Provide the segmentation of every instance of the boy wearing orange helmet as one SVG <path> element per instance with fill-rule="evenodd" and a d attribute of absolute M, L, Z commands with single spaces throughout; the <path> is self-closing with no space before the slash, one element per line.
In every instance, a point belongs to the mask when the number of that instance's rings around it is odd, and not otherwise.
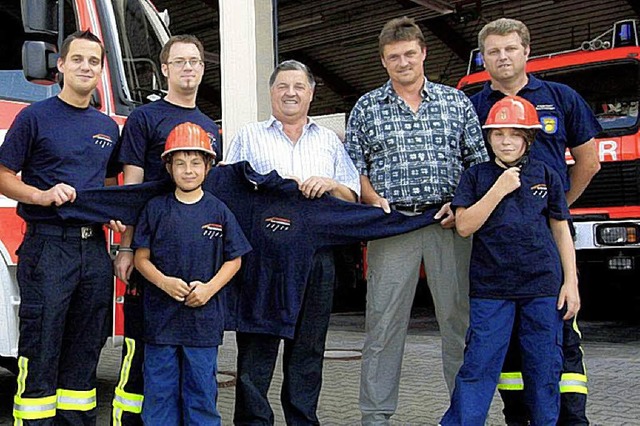
<path fill-rule="evenodd" d="M 184 123 L 175 127 L 168 136 L 162 158 L 170 175 L 176 186 L 174 192 L 151 199 L 142 212 L 135 230 L 133 245 L 135 249 L 135 266 L 151 285 L 147 285 L 143 293 L 145 354 L 144 363 L 144 386 L 146 391 L 143 404 L 142 417 L 145 424 L 221 424 L 220 416 L 216 408 L 217 389 L 215 377 L 217 365 L 217 348 L 222 343 L 224 311 L 223 301 L 218 294 L 240 268 L 242 255 L 252 250 L 234 216 L 222 202 L 201 188 L 215 156 L 209 136 L 204 129 L 194 123 Z"/>
<path fill-rule="evenodd" d="M 562 367 L 562 319 L 572 318 L 580 308 L 573 243 L 567 221 L 570 217 L 560 177 L 550 167 L 539 161 L 528 158 L 529 147 L 541 126 L 534 105 L 517 96 L 507 96 L 493 105 L 483 127 L 488 130 L 489 143 L 496 156 L 495 160 L 477 165 L 464 172 L 451 206 L 456 209 L 456 230 L 463 236 L 474 235 L 470 269 L 470 322 L 463 365 L 458 373 L 450 406 L 441 422 L 442 425 L 484 425 L 507 350 L 514 320 L 519 319 L 519 338 L 523 359 L 526 402 L 530 410 L 532 425 L 556 425 L 560 407 L 559 379 Z"/>

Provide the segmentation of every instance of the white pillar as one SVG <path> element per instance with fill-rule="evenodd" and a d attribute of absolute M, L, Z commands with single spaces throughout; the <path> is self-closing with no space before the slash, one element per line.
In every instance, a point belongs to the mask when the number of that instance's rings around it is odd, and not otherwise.
<path fill-rule="evenodd" d="M 273 30 L 273 11 L 272 0 L 219 0 L 220 12 L 220 55 L 223 143 L 226 148 L 238 128 L 250 122 L 264 120 L 270 116 L 270 104 L 268 78 L 274 67 Z"/>

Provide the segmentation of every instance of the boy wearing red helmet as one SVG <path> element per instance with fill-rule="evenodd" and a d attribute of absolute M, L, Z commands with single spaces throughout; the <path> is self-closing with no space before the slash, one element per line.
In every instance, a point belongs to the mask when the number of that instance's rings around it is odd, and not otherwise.
<path fill-rule="evenodd" d="M 144 386 L 146 391 L 143 404 L 142 417 L 145 424 L 204 424 L 217 425 L 222 422 L 216 408 L 217 389 L 215 377 L 217 365 L 217 348 L 222 343 L 224 312 L 223 300 L 217 295 L 240 268 L 242 255 L 252 250 L 234 216 L 222 202 L 201 188 L 215 156 L 208 133 L 194 123 L 184 123 L 175 127 L 168 136 L 162 158 L 170 175 L 176 186 L 174 192 L 151 199 L 142 212 L 135 230 L 133 245 L 135 249 L 135 266 L 150 283 L 143 292 L 145 356 L 144 361 Z"/>
<path fill-rule="evenodd" d="M 515 319 L 519 319 L 519 338 L 523 359 L 526 402 L 530 409 L 532 425 L 556 425 L 560 407 L 559 379 L 562 367 L 562 319 L 574 317 L 580 306 L 573 244 L 567 221 L 570 217 L 560 177 L 548 165 L 528 157 L 529 147 L 541 126 L 534 105 L 517 96 L 507 96 L 493 105 L 483 127 L 488 130 L 489 143 L 496 156 L 495 160 L 477 165 L 464 172 L 451 207 L 456 208 L 457 230 L 462 236 L 474 235 L 470 269 L 470 322 L 463 365 L 458 373 L 450 406 L 441 422 L 442 425 L 484 425 L 498 381 Z"/>

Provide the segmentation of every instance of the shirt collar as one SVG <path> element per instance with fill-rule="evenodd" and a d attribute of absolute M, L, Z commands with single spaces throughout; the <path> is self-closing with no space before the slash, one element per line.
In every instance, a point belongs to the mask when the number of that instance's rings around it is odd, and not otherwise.
<path fill-rule="evenodd" d="M 280 129 L 284 128 L 283 127 L 282 122 L 278 120 L 277 120 L 272 114 L 268 120 L 264 122 L 265 126 L 265 128 L 276 127 Z M 304 126 L 305 130 L 312 127 L 318 127 L 318 125 L 314 119 L 310 117 L 307 117 L 307 122 Z"/>
<path fill-rule="evenodd" d="M 381 102 L 386 101 L 397 100 L 399 97 L 392 85 L 391 80 L 389 80 L 381 87 L 378 99 Z M 423 87 L 421 91 L 422 98 L 426 100 L 432 100 L 435 98 L 431 93 L 431 88 L 432 84 L 425 76 Z"/>
<path fill-rule="evenodd" d="M 518 93 L 525 91 L 533 91 L 537 90 L 542 87 L 542 81 L 534 76 L 528 73 L 528 82 Z M 498 100 L 505 96 L 501 91 L 492 89 L 491 85 L 491 81 L 487 81 L 484 86 L 483 91 L 487 97 L 494 98 Z"/>

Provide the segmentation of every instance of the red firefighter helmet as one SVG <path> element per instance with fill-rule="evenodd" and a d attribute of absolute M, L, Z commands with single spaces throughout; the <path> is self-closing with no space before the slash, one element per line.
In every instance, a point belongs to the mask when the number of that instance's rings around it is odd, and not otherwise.
<path fill-rule="evenodd" d="M 166 156 L 170 153 L 182 150 L 195 150 L 204 152 L 215 158 L 216 154 L 212 148 L 211 142 L 211 138 L 207 132 L 199 125 L 190 122 L 186 122 L 178 125 L 173 128 L 166 139 L 164 151 L 161 156 L 162 160 L 166 160 Z"/>
<path fill-rule="evenodd" d="M 518 96 L 507 96 L 494 104 L 490 110 L 483 128 L 485 129 L 498 128 L 506 128 L 538 129 L 542 128 L 535 107 L 528 101 Z"/>

